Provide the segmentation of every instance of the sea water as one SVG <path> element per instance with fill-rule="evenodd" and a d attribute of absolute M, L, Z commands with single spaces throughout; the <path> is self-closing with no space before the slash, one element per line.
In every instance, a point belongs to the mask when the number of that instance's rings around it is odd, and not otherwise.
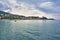
<path fill-rule="evenodd" d="M 17 21 L 13 20 L 0 20 L 0 40 L 60 40 L 60 20 L 15 20 Z"/>

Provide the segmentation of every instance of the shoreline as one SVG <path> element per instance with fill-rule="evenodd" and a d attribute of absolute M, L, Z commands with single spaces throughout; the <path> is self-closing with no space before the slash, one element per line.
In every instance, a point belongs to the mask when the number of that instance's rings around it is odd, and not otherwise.
<path fill-rule="evenodd" d="M 1 20 L 56 20 L 54 19 L 0 19 Z"/>

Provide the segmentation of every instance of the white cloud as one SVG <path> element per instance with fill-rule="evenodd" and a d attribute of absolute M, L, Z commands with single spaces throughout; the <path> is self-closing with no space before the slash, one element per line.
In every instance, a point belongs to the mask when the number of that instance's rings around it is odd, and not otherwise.
<path fill-rule="evenodd" d="M 8 2 L 12 4 L 16 4 L 16 0 L 7 0 Z"/>
<path fill-rule="evenodd" d="M 28 16 L 42 16 L 53 17 L 50 15 L 48 15 L 44 12 L 35 8 L 36 6 L 32 4 L 31 5 L 23 2 L 17 3 L 17 1 L 15 0 L 5 0 L 5 2 L 4 3 L 9 6 L 10 9 L 4 11 L 10 11 L 10 13 L 15 14 Z M 46 2 L 45 4 L 47 4 Z M 50 3 L 49 5 L 51 5 Z M 48 3 L 49 3 L 49 2 L 48 1 Z"/>
<path fill-rule="evenodd" d="M 12 9 L 12 13 L 15 14 L 28 16 L 40 16 L 52 17 L 51 15 L 48 16 L 46 13 L 40 10 L 37 10 L 34 5 L 30 5 L 22 2 L 21 4 L 20 2 L 20 7 L 18 4 L 17 8 L 13 7 Z"/>
<path fill-rule="evenodd" d="M 51 2 L 44 2 L 42 3 L 41 3 L 39 7 L 42 8 L 43 8 L 49 11 L 49 12 L 56 13 L 60 13 L 60 6 L 57 6 L 55 3 Z"/>
<path fill-rule="evenodd" d="M 44 2 L 40 4 L 40 7 L 43 8 L 49 9 L 53 7 L 54 3 L 52 2 Z"/>

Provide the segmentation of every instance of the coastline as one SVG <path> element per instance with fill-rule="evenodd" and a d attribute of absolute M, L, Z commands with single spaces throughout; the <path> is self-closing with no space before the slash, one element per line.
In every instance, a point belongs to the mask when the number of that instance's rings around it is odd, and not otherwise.
<path fill-rule="evenodd" d="M 0 19 L 1 20 L 56 20 L 54 19 Z"/>
<path fill-rule="evenodd" d="M 1 11 L 0 12 L 0 19 L 5 19 L 16 20 L 56 20 L 53 18 L 48 18 L 44 16 L 41 17 L 37 16 L 29 16 L 27 17 L 23 15 L 17 15 L 5 12 Z"/>

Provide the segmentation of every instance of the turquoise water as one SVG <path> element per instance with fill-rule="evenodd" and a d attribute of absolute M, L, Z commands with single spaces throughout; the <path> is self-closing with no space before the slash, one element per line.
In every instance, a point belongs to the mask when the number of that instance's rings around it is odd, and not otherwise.
<path fill-rule="evenodd" d="M 13 20 L 0 20 L 0 40 L 60 40 L 60 21 L 58 20 L 17 20 L 16 22 Z"/>

